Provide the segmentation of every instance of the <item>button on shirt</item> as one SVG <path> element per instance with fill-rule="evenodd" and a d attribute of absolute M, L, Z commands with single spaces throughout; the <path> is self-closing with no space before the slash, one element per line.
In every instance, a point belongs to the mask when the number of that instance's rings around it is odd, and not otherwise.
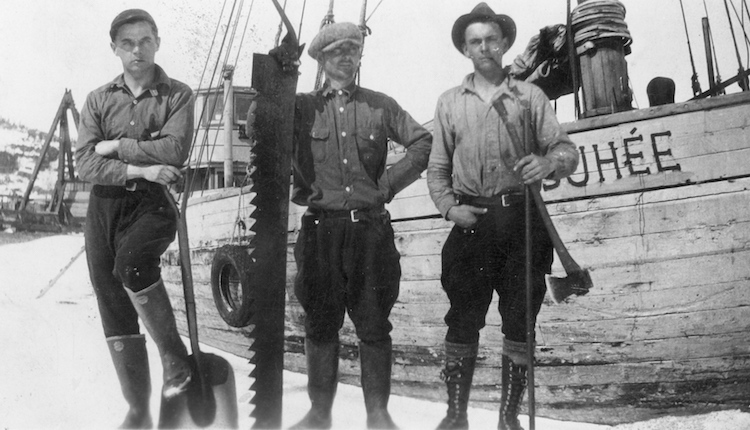
<path fill-rule="evenodd" d="M 296 104 L 293 201 L 300 205 L 329 210 L 377 208 L 390 201 L 394 195 L 416 180 L 426 168 L 431 146 L 432 136 L 391 98 L 381 93 L 351 85 L 345 89 L 335 90 L 329 87 L 310 93 L 298 95 Z M 392 140 L 406 147 L 406 155 L 398 162 L 386 170 L 388 140 Z"/>
<path fill-rule="evenodd" d="M 162 164 L 182 167 L 187 158 L 192 140 L 194 102 L 191 89 L 183 83 L 169 78 L 158 65 L 154 67 L 156 75 L 153 85 L 136 98 L 125 84 L 122 74 L 109 83 L 91 92 L 88 96 L 81 113 L 78 131 L 79 135 L 76 147 L 76 166 L 79 176 L 84 180 L 99 185 L 125 185 L 127 177 L 127 164 L 142 165 L 153 165 Z M 95 153 L 95 145 L 101 141 L 121 139 L 117 157 L 105 157 Z"/>
<path fill-rule="evenodd" d="M 455 194 L 483 197 L 490 197 L 507 192 L 521 190 L 523 185 L 518 174 L 511 169 L 521 156 L 515 152 L 507 127 L 511 127 L 517 136 L 523 136 L 522 115 L 522 106 L 530 106 L 532 129 L 536 145 L 533 152 L 559 162 L 554 178 L 566 177 L 575 171 L 578 161 L 578 153 L 574 145 L 559 124 L 548 98 L 537 86 L 506 78 L 492 98 L 492 102 L 501 99 L 509 118 L 505 121 L 491 103 L 485 101 L 476 93 L 474 85 L 474 73 L 464 79 L 462 85 L 447 91 L 439 98 L 434 121 L 434 142 L 427 173 L 427 181 L 431 196 L 441 214 L 445 217 L 451 206 L 457 205 Z"/>

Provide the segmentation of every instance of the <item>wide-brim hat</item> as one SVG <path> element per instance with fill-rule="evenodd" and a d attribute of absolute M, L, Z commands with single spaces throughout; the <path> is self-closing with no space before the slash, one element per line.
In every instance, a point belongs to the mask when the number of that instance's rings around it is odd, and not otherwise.
<path fill-rule="evenodd" d="M 516 25 L 512 18 L 506 15 L 501 14 L 497 14 L 484 2 L 477 4 L 470 13 L 460 16 L 454 24 L 452 31 L 452 38 L 454 45 L 459 51 L 463 53 L 463 47 L 465 36 L 465 31 L 469 24 L 476 22 L 496 22 L 500 27 L 504 38 L 508 40 L 507 49 L 512 46 L 516 37 Z"/>

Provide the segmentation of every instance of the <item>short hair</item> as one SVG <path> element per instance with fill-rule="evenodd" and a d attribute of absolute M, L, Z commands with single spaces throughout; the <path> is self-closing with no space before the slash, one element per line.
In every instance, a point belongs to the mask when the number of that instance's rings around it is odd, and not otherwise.
<path fill-rule="evenodd" d="M 120 27 L 126 24 L 130 24 L 138 22 L 145 22 L 150 25 L 155 36 L 158 37 L 158 29 L 152 16 L 144 10 L 140 9 L 129 9 L 122 12 L 116 16 L 111 25 L 110 32 L 111 41 L 114 42 Z"/>

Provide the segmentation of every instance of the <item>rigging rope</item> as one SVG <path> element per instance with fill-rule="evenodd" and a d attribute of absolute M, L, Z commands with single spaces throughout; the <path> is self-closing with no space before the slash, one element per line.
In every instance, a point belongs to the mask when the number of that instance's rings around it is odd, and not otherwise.
<path fill-rule="evenodd" d="M 242 52 L 242 48 L 249 24 L 250 19 L 255 0 L 251 0 L 250 6 L 247 15 L 247 17 L 240 42 L 237 49 L 237 55 L 234 62 L 235 68 L 238 63 L 240 54 Z"/>
<path fill-rule="evenodd" d="M 694 97 L 695 96 L 699 95 L 702 91 L 699 83 L 692 50 L 689 37 L 687 24 L 685 16 L 684 7 L 682 1 L 683 0 L 679 0 L 681 9 L 686 36 L 687 43 L 692 70 L 691 83 Z"/>
<path fill-rule="evenodd" d="M 330 0 L 328 10 L 321 22 L 320 29 L 324 28 L 326 26 L 335 22 L 333 8 L 334 10 L 334 0 Z M 323 72 L 322 65 L 318 64 L 315 83 L 314 88 L 316 90 L 322 87 L 323 80 Z"/>
<path fill-rule="evenodd" d="M 217 37 L 221 22 L 221 15 L 222 17 L 228 0 L 224 0 L 219 16 L 210 47 L 206 57 L 206 61 L 198 85 L 197 93 L 203 89 L 202 85 L 208 68 L 213 50 L 216 43 Z M 193 137 L 193 141 L 190 148 L 188 156 L 188 160 L 191 160 L 196 146 L 198 133 L 194 133 Z M 203 153 L 203 149 L 207 136 L 204 136 L 204 142 L 201 142 L 196 169 L 200 163 L 200 158 Z M 206 111 L 205 104 L 198 119 L 197 126 L 201 125 Z M 190 180 L 189 188 L 193 190 L 192 186 L 195 180 L 195 175 Z M 214 69 L 211 80 L 209 83 L 208 88 L 210 88 L 212 84 L 216 69 Z M 218 51 L 220 52 L 222 48 Z"/>
<path fill-rule="evenodd" d="M 298 29 L 297 34 L 298 40 L 301 40 L 302 38 L 301 34 L 303 21 L 304 21 L 305 12 L 306 8 L 306 4 L 307 0 L 304 0 L 303 3 L 301 15 Z"/>
<path fill-rule="evenodd" d="M 383 0 L 380 0 L 378 4 L 376 6 L 372 11 L 368 17 L 366 18 L 365 23 L 367 23 L 372 16 L 379 7 L 382 4 Z"/>
<path fill-rule="evenodd" d="M 221 53 L 224 52 L 225 46 L 231 46 L 234 35 L 230 38 L 228 45 L 227 40 L 230 31 L 226 31 L 223 36 L 221 44 L 216 56 L 216 60 L 208 86 L 205 103 L 200 116 L 202 122 L 204 115 L 210 108 L 212 114 L 216 107 L 216 99 L 212 104 L 210 97 L 214 81 L 218 72 L 224 68 L 219 68 Z M 206 131 L 203 136 L 198 155 L 196 169 L 200 166 L 200 161 L 203 157 L 205 149 L 208 145 L 209 139 L 208 133 Z M 227 26 L 229 27 L 237 9 L 237 0 L 235 0 L 227 20 Z M 213 154 L 218 136 L 218 132 L 214 139 L 214 144 L 209 155 L 209 160 L 213 158 Z M 206 175 L 203 189 L 207 188 L 207 182 L 209 179 L 209 175 Z M 205 127 L 207 131 L 210 128 L 211 120 L 209 119 Z M 191 189 L 193 189 L 192 185 L 195 180 L 195 175 L 191 181 Z M 224 12 L 222 8 L 222 16 L 220 14 L 219 23 Z M 223 64 L 226 65 L 226 58 Z M 228 49 L 226 56 L 229 55 Z M 208 58 L 210 60 L 210 52 Z M 222 119 L 223 117 L 223 109 L 222 111 Z M 238 11 L 237 16 L 240 15 Z M 196 135 L 194 139 L 198 136 Z"/>

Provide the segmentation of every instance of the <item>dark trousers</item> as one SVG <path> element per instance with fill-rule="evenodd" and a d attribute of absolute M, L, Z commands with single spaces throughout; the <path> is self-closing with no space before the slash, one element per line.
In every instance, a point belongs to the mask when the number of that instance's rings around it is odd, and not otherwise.
<path fill-rule="evenodd" d="M 446 342 L 469 344 L 479 342 L 479 332 L 485 325 L 485 318 L 495 290 L 499 297 L 498 309 L 502 319 L 502 331 L 507 339 L 519 342 L 526 342 L 525 233 L 525 220 L 523 203 L 508 207 L 490 208 L 487 214 L 481 215 L 478 222 L 470 230 L 454 226 L 442 250 L 442 284 L 452 306 L 444 318 L 448 328 Z M 553 247 L 538 212 L 534 209 L 532 219 L 533 289 L 533 314 L 536 319 L 546 292 L 545 275 L 550 272 L 553 256 Z"/>
<path fill-rule="evenodd" d="M 399 262 L 400 256 L 395 247 L 393 231 L 387 213 L 357 222 L 344 218 L 330 218 L 308 215 L 302 216 L 302 225 L 295 249 L 297 272 L 295 283 L 295 293 L 305 312 L 305 325 L 306 335 L 310 340 L 327 342 L 336 341 L 344 319 L 344 313 L 348 312 L 360 341 L 373 342 L 390 339 L 391 324 L 388 319 L 391 310 L 398 296 L 401 271 Z"/>
<path fill-rule="evenodd" d="M 174 239 L 176 231 L 176 216 L 159 185 L 154 184 L 137 191 L 126 191 L 124 187 L 94 185 L 90 197 L 85 228 L 86 252 L 90 276 L 96 296 L 104 330 L 106 337 L 139 334 L 138 316 L 125 289 L 129 289 L 135 292 L 145 289 L 160 280 L 160 257 Z"/>

